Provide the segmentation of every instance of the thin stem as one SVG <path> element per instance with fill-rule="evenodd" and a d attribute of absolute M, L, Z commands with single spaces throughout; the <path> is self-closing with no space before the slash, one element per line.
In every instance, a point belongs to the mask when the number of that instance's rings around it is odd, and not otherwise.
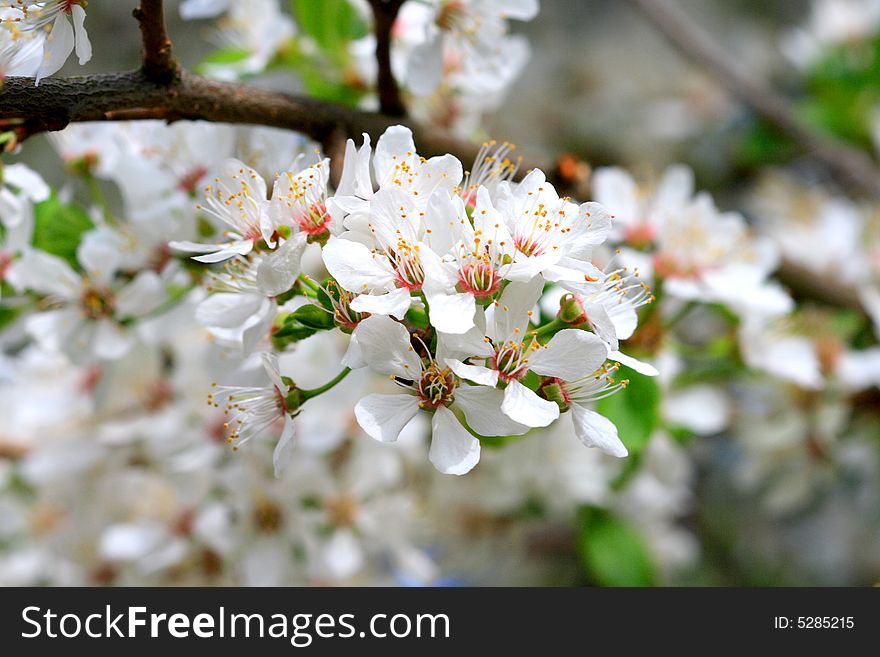
<path fill-rule="evenodd" d="M 558 319 L 555 319 L 532 332 L 532 335 L 536 337 L 541 337 L 548 334 L 562 329 L 568 327 L 568 324 Z"/>
<path fill-rule="evenodd" d="M 303 402 L 309 399 L 320 395 L 328 391 L 334 387 L 339 383 L 351 372 L 351 368 L 345 367 L 339 374 L 330 381 L 319 387 L 312 389 L 300 389 L 298 390 L 300 397 Z"/>

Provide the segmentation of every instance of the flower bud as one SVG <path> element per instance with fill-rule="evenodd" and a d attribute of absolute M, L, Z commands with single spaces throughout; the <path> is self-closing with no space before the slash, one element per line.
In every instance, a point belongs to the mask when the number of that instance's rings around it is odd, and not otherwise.
<path fill-rule="evenodd" d="M 545 377 L 542 381 L 538 389 L 539 396 L 556 403 L 560 407 L 560 412 L 564 412 L 568 410 L 570 401 L 565 389 L 562 381 L 557 378 Z"/>
<path fill-rule="evenodd" d="M 587 323 L 588 319 L 583 299 L 580 295 L 568 293 L 563 296 L 560 301 L 560 307 L 557 315 L 557 319 L 571 326 L 579 326 Z"/>

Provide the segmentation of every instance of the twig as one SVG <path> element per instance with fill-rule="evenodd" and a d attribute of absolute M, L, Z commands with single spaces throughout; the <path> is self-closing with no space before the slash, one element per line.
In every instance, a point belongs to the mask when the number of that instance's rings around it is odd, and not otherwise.
<path fill-rule="evenodd" d="M 374 18 L 374 30 L 376 38 L 376 58 L 378 67 L 377 84 L 381 111 L 390 116 L 404 116 L 406 112 L 397 82 L 392 72 L 390 51 L 391 47 L 391 34 L 392 28 L 404 0 L 370 0 Z"/>
<path fill-rule="evenodd" d="M 162 0 L 141 0 L 140 6 L 133 11 L 134 17 L 138 20 L 143 39 L 143 72 L 147 78 L 159 84 L 165 84 L 171 82 L 178 74 L 179 66 L 172 54 L 172 43 L 166 31 L 163 4 Z"/>
<path fill-rule="evenodd" d="M 756 112 L 803 147 L 843 180 L 863 194 L 880 198 L 880 168 L 864 153 L 833 138 L 817 133 L 797 118 L 793 107 L 789 100 L 772 89 L 755 80 L 735 66 L 733 57 L 726 53 L 683 11 L 674 3 L 667 0 L 629 0 L 681 53 L 703 68 Z"/>

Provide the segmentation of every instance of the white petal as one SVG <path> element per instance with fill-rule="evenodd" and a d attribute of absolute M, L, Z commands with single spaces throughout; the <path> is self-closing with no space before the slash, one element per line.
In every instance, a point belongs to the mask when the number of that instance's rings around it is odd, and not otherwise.
<path fill-rule="evenodd" d="M 595 372 L 606 360 L 608 352 L 606 344 L 596 335 L 579 329 L 565 329 L 553 336 L 549 343 L 529 356 L 529 369 L 538 374 L 555 377 L 569 381 L 577 380 Z"/>
<path fill-rule="evenodd" d="M 529 319 L 528 313 L 532 310 L 542 293 L 544 282 L 540 276 L 536 276 L 528 282 L 513 282 L 507 285 L 498 301 L 494 304 L 493 329 L 488 335 L 494 339 L 505 341 L 512 340 L 519 342 L 523 340 Z"/>
<path fill-rule="evenodd" d="M 351 301 L 350 307 L 357 312 L 379 315 L 389 315 L 402 320 L 411 306 L 412 299 L 409 291 L 405 288 L 398 288 L 386 294 L 373 295 L 363 294 L 358 296 Z"/>
<path fill-rule="evenodd" d="M 505 389 L 501 410 L 514 421 L 530 427 L 544 427 L 549 425 L 559 417 L 559 406 L 554 402 L 539 397 L 535 392 L 515 380 L 509 382 Z"/>
<path fill-rule="evenodd" d="M 380 315 L 373 315 L 359 323 L 354 332 L 360 346 L 362 355 L 371 368 L 382 374 L 392 374 L 410 380 L 418 379 L 421 371 L 421 360 L 411 345 L 409 333 L 403 325 L 386 316 Z"/>
<path fill-rule="evenodd" d="M 437 190 L 430 198 L 425 210 L 424 223 L 427 230 L 426 240 L 437 254 L 446 254 L 451 248 L 454 241 L 453 237 L 459 221 L 467 221 L 467 219 L 461 199 L 453 196 L 444 190 Z"/>
<path fill-rule="evenodd" d="M 75 38 L 75 42 L 76 52 L 80 65 L 87 63 L 92 58 L 92 49 L 87 32 L 84 27 L 84 22 L 87 14 L 81 5 L 77 4 L 72 7 L 72 16 Z"/>
<path fill-rule="evenodd" d="M 397 164 L 415 159 L 416 150 L 411 130 L 405 126 L 397 125 L 388 128 L 380 137 L 376 146 L 373 162 L 375 175 L 380 184 L 385 183 L 394 170 Z"/>
<path fill-rule="evenodd" d="M 142 558 L 157 548 L 167 535 L 166 531 L 158 524 L 144 522 L 142 523 L 128 523 L 111 525 L 102 533 L 98 550 L 102 558 L 113 561 L 134 561 Z"/>
<path fill-rule="evenodd" d="M 614 303 L 611 307 L 606 309 L 614 327 L 615 334 L 618 340 L 625 340 L 632 336 L 638 324 L 638 317 L 635 309 L 631 303 L 625 301 L 622 303 Z"/>
<path fill-rule="evenodd" d="M 411 52 L 406 75 L 406 85 L 415 95 L 424 96 L 432 94 L 439 84 L 442 78 L 443 60 L 443 42 L 439 34 L 433 38 L 413 48 Z"/>
<path fill-rule="evenodd" d="M 212 253 L 208 253 L 204 255 L 194 256 L 193 260 L 208 264 L 218 263 L 229 259 L 238 255 L 246 255 L 252 251 L 254 243 L 250 240 L 242 240 L 223 245 Z"/>
<path fill-rule="evenodd" d="M 74 30 L 63 12 L 59 12 L 54 21 L 52 29 L 45 42 L 43 60 L 37 73 L 35 84 L 39 84 L 41 79 L 55 73 L 63 66 L 74 47 Z"/>
<path fill-rule="evenodd" d="M 610 350 L 617 350 L 619 344 L 616 326 L 608 313 L 604 307 L 598 304 L 587 304 L 585 308 L 588 321 L 594 331 L 608 346 Z"/>
<path fill-rule="evenodd" d="M 351 369 L 359 369 L 367 366 L 367 363 L 364 359 L 355 335 L 351 335 L 350 338 L 349 344 L 341 360 L 342 365 Z"/>
<path fill-rule="evenodd" d="M 215 293 L 200 303 L 196 311 L 196 320 L 204 326 L 226 328 L 236 328 L 241 326 L 260 309 L 265 298 L 252 294 L 226 293 Z"/>
<path fill-rule="evenodd" d="M 183 0 L 180 5 L 179 10 L 181 18 L 185 20 L 208 18 L 217 16 L 225 11 L 229 8 L 229 0 Z"/>
<path fill-rule="evenodd" d="M 94 335 L 94 341 L 92 346 L 94 354 L 99 358 L 107 360 L 116 360 L 126 354 L 131 347 L 132 343 L 131 337 L 116 323 L 108 319 L 105 319 L 98 322 Z"/>
<path fill-rule="evenodd" d="M 711 385 L 698 385 L 679 390 L 671 391 L 666 394 L 663 401 L 663 414 L 666 421 L 673 425 L 678 425 L 691 430 L 700 435 L 711 435 L 724 429 L 728 424 L 730 417 L 730 402 L 721 390 Z"/>
<path fill-rule="evenodd" d="M 262 352 L 260 355 L 264 371 L 274 387 L 275 387 L 284 394 L 288 394 L 289 390 L 287 385 L 283 383 L 278 355 L 273 352 Z"/>
<path fill-rule="evenodd" d="M 115 230 L 108 228 L 97 228 L 86 233 L 77 249 L 77 259 L 88 275 L 89 280 L 97 285 L 107 285 L 122 263 L 126 240 L 124 236 Z"/>
<path fill-rule="evenodd" d="M 5 165 L 3 172 L 3 181 L 8 184 L 18 188 L 32 201 L 37 202 L 46 200 L 50 194 L 50 189 L 41 176 L 37 173 L 22 163 Z"/>
<path fill-rule="evenodd" d="M 465 333 L 474 327 L 474 316 L 476 309 L 474 297 L 466 293 L 459 293 L 455 294 L 440 294 L 426 295 L 430 308 L 430 322 L 438 332 L 461 335 Z"/>
<path fill-rule="evenodd" d="M 265 256 L 258 266 L 257 271 L 257 284 L 262 292 L 269 296 L 275 296 L 283 294 L 292 288 L 301 271 L 301 262 L 303 253 L 307 245 L 306 236 L 302 234 L 296 234 L 276 249 Z"/>
<path fill-rule="evenodd" d="M 528 426 L 515 422 L 500 410 L 503 399 L 503 392 L 495 388 L 479 385 L 477 386 L 459 386 L 455 391 L 455 403 L 464 413 L 469 426 L 478 434 L 486 436 L 506 436 L 521 435 L 530 430 Z"/>
<path fill-rule="evenodd" d="M 22 284 L 26 287 L 42 294 L 52 294 L 68 300 L 78 299 L 83 289 L 83 283 L 79 276 L 65 261 L 58 257 L 39 250 L 34 249 L 28 251 L 22 259 L 17 263 L 17 276 Z"/>
<path fill-rule="evenodd" d="M 649 363 L 644 362 L 617 351 L 613 351 L 608 353 L 608 358 L 628 367 L 643 375 L 650 376 L 658 376 L 659 372 L 654 366 Z"/>
<path fill-rule="evenodd" d="M 276 478 L 280 478 L 289 463 L 294 450 L 295 426 L 294 420 L 289 416 L 285 414 L 284 423 L 284 430 L 273 452 L 273 459 L 274 473 Z"/>
<path fill-rule="evenodd" d="M 639 216 L 639 192 L 637 184 L 627 172 L 619 167 L 598 168 L 594 174 L 592 180 L 593 195 L 597 201 L 606 206 L 615 217 L 616 221 L 626 224 L 645 219 Z"/>
<path fill-rule="evenodd" d="M 385 257 L 374 255 L 366 245 L 346 239 L 331 238 L 322 251 L 322 256 L 327 270 L 339 283 L 342 287 L 350 291 L 358 293 L 367 292 L 375 290 L 384 291 L 392 285 L 394 278 L 394 273 L 390 265 Z"/>
<path fill-rule="evenodd" d="M 481 449 L 479 441 L 466 430 L 451 411 L 444 406 L 440 406 L 434 413 L 432 421 L 432 438 L 429 453 L 429 459 L 437 470 L 445 474 L 463 475 L 470 471 L 479 462 Z"/>
<path fill-rule="evenodd" d="M 596 447 L 613 456 L 624 457 L 629 453 L 619 438 L 616 426 L 609 420 L 600 414 L 573 403 L 571 407 L 576 435 L 587 447 Z"/>
<path fill-rule="evenodd" d="M 137 274 L 134 279 L 121 289 L 116 299 L 115 313 L 118 318 L 141 317 L 157 309 L 168 297 L 161 277 L 153 271 L 146 270 Z"/>
<path fill-rule="evenodd" d="M 498 371 L 481 366 L 470 365 L 453 358 L 448 358 L 444 361 L 452 370 L 456 374 L 460 377 L 481 385 L 496 387 L 498 380 Z"/>
<path fill-rule="evenodd" d="M 393 442 L 397 440 L 402 430 L 416 414 L 419 409 L 417 397 L 406 394 L 371 394 L 361 399 L 355 406 L 355 416 L 360 426 L 370 437 L 382 442 Z"/>

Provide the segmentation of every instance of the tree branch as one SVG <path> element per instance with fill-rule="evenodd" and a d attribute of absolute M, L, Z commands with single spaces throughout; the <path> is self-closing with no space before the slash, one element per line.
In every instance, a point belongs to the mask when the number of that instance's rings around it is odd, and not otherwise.
<path fill-rule="evenodd" d="M 206 79 L 182 69 L 172 84 L 160 84 L 148 78 L 144 71 L 137 71 L 66 78 L 46 78 L 35 88 L 32 78 L 9 77 L 0 91 L 0 124 L 15 129 L 20 140 L 41 132 L 59 130 L 74 122 L 157 119 L 172 121 L 183 119 L 270 126 L 297 131 L 325 145 L 336 132 L 356 138 L 365 132 L 377 139 L 388 126 L 404 123 L 412 129 L 420 153 L 427 156 L 454 153 L 468 168 L 477 154 L 478 146 L 391 116 L 369 112 L 299 96 L 295 96 L 239 84 Z"/>
<path fill-rule="evenodd" d="M 172 43 L 166 31 L 163 0 L 141 0 L 140 6 L 133 11 L 133 16 L 138 20 L 143 39 L 143 63 L 142 67 L 145 77 L 157 83 L 169 83 L 175 78 L 179 71 L 179 66 L 172 54 Z"/>
<path fill-rule="evenodd" d="M 390 116 L 404 116 L 406 112 L 399 88 L 392 71 L 390 53 L 392 28 L 404 0 L 370 0 L 374 18 L 374 30 L 376 38 L 376 57 L 378 68 L 377 84 L 381 111 Z"/>
<path fill-rule="evenodd" d="M 736 67 L 733 58 L 716 45 L 687 14 L 675 4 L 666 0 L 629 0 L 630 4 L 639 10 L 681 53 L 711 74 L 713 78 L 728 89 L 756 112 L 826 165 L 830 171 L 861 193 L 880 198 L 880 169 L 866 154 L 835 139 L 818 133 L 798 119 L 790 101 L 770 88 L 753 79 Z"/>

